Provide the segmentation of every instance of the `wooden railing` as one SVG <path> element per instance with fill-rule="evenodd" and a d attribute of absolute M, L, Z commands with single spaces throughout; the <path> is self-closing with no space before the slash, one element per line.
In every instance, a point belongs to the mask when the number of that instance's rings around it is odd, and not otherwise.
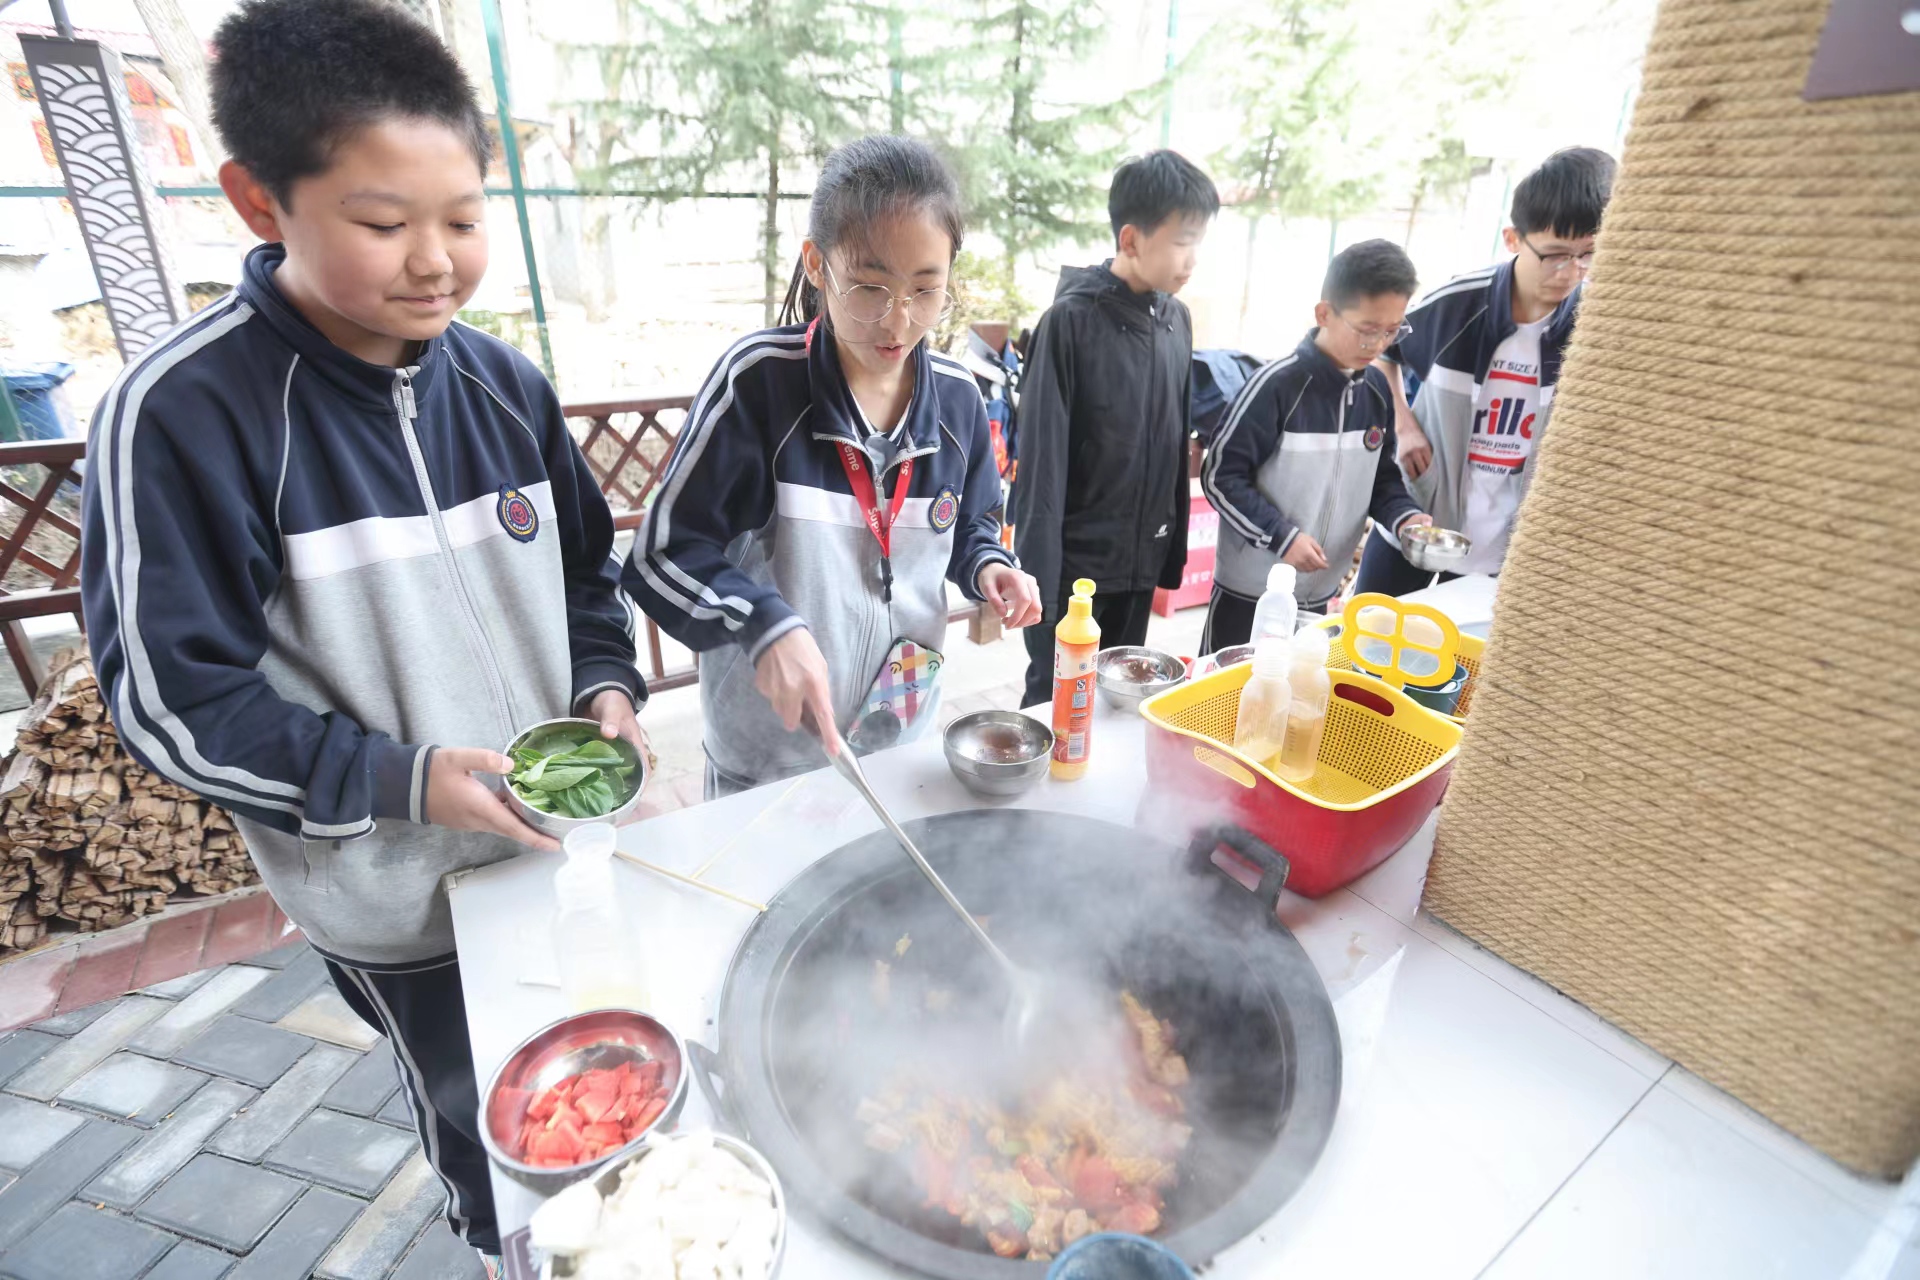
<path fill-rule="evenodd" d="M 83 625 L 79 587 L 80 557 L 77 486 L 86 444 L 78 439 L 0 443 L 0 530 L 12 525 L 0 538 L 0 629 L 8 654 L 29 696 L 36 696 L 45 677 L 44 666 L 34 652 L 23 623 L 30 618 L 70 614 L 78 627 Z"/>

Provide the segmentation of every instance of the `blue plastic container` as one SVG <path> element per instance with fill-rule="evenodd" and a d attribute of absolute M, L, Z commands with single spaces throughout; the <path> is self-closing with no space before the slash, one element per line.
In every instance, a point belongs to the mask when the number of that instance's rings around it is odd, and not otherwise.
<path fill-rule="evenodd" d="M 66 438 L 76 433 L 76 423 L 63 387 L 74 372 L 74 365 L 63 362 L 48 362 L 21 366 L 10 366 L 1 371 L 14 401 L 23 440 L 56 440 Z"/>
<path fill-rule="evenodd" d="M 1047 1272 L 1047 1280 L 1195 1280 L 1195 1273 L 1166 1246 L 1145 1237 L 1120 1233 L 1099 1233 L 1084 1237 L 1059 1254 Z"/>

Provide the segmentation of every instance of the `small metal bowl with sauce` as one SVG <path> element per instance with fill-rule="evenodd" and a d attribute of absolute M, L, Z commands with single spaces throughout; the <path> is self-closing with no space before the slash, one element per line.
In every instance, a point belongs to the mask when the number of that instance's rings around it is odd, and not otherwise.
<path fill-rule="evenodd" d="M 1139 646 L 1120 646 L 1101 650 L 1095 657 L 1096 680 L 1103 698 L 1115 709 L 1136 713 L 1144 700 L 1174 687 L 1187 678 L 1186 664 L 1178 657 L 1158 650 Z"/>
<path fill-rule="evenodd" d="M 1019 794 L 1048 772 L 1055 736 L 1043 722 L 1019 712 L 996 711 L 975 712 L 956 718 L 944 732 L 945 756 L 954 775 L 974 793 L 989 796 L 1010 796 Z"/>
<path fill-rule="evenodd" d="M 1399 537 L 1402 550 L 1409 563 L 1422 572 L 1457 572 L 1471 552 L 1472 542 L 1462 533 L 1429 525 L 1415 525 L 1402 528 Z"/>

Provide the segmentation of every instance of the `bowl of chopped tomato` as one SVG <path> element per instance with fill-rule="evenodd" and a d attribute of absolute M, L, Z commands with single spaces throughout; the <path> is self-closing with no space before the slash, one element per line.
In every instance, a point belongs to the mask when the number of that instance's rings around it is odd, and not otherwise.
<path fill-rule="evenodd" d="M 541 1029 L 517 1046 L 495 1071 L 481 1097 L 481 1137 L 490 1158 L 507 1176 L 541 1194 L 550 1194 L 640 1150 L 650 1135 L 672 1128 L 687 1095 L 686 1050 L 679 1036 L 664 1023 L 642 1011 L 602 1009 L 568 1016 Z"/>

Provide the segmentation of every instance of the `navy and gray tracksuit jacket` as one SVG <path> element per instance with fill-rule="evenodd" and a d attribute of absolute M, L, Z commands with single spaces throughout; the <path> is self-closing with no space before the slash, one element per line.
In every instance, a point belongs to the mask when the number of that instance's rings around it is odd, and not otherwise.
<path fill-rule="evenodd" d="M 969 370 L 921 343 L 914 349 L 915 390 L 904 422 L 892 432 L 870 433 L 845 381 L 835 343 L 824 327 L 791 326 L 754 333 L 736 343 L 715 366 L 688 414 L 623 574 L 623 583 L 661 628 L 701 654 L 700 672 L 706 752 L 722 775 L 736 784 L 758 784 L 822 764 L 825 756 L 809 733 L 788 733 L 754 682 L 754 663 L 770 644 L 796 627 L 809 627 L 829 667 L 834 715 L 844 731 L 858 712 L 897 638 L 940 651 L 948 628 L 947 580 L 977 600 L 976 577 L 990 561 L 1014 562 L 1000 544 L 1000 486 L 982 398 Z M 914 462 L 906 499 L 891 532 L 892 600 L 882 587 L 879 546 L 853 493 L 838 445 L 852 444 L 881 495 L 890 495 L 902 463 Z"/>
<path fill-rule="evenodd" d="M 498 340 L 456 323 L 404 370 L 367 364 L 335 346 L 290 306 L 273 283 L 284 249 L 268 244 L 250 252 L 240 287 L 158 341 L 122 372 L 94 417 L 84 493 L 83 580 L 86 621 L 101 683 L 122 743 L 145 766 L 233 811 L 273 897 L 320 951 L 363 968 L 410 966 L 454 951 L 443 874 L 518 853 L 512 840 L 428 826 L 424 787 L 435 746 L 502 749 L 519 729 L 571 711 L 606 688 L 645 698 L 634 658 L 633 613 L 618 591 L 611 514 L 565 424 L 553 388 L 527 359 Z"/>
<path fill-rule="evenodd" d="M 1211 441 L 1202 470 L 1202 487 L 1221 518 L 1214 580 L 1224 590 L 1253 599 L 1264 593 L 1268 573 L 1303 531 L 1326 552 L 1327 569 L 1297 578 L 1296 599 L 1315 605 L 1334 595 L 1347 574 L 1369 518 L 1390 531 L 1419 511 L 1395 463 L 1394 407 L 1385 377 L 1372 367 L 1353 373 L 1341 368 L 1317 346 L 1311 329 L 1292 353 L 1267 365 L 1247 380 Z"/>
<path fill-rule="evenodd" d="M 1412 410 L 1432 448 L 1432 465 L 1417 479 L 1409 482 L 1410 492 L 1440 527 L 1457 530 L 1464 528 L 1470 448 L 1476 401 L 1497 349 L 1517 328 L 1512 313 L 1514 258 L 1458 277 L 1423 297 L 1405 316 L 1413 332 L 1387 350 L 1384 359 L 1402 366 Z M 1541 337 L 1540 405 L 1532 428 L 1536 450 L 1550 419 L 1555 390 L 1584 289 L 1584 282 L 1556 307 Z M 1383 528 L 1380 535 L 1399 552 L 1397 540 Z"/>

